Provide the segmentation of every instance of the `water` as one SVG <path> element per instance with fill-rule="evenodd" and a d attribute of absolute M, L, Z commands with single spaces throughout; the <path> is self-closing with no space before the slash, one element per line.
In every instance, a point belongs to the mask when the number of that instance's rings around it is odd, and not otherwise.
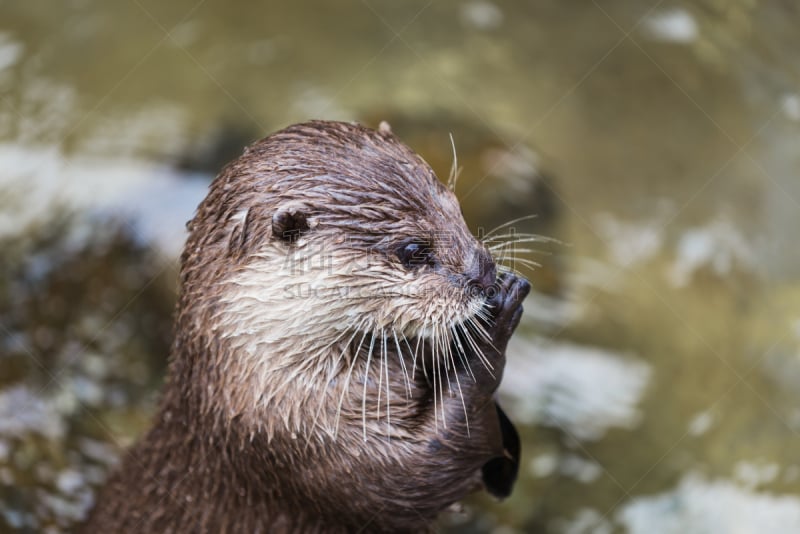
<path fill-rule="evenodd" d="M 525 439 L 521 479 L 511 500 L 497 504 L 479 496 L 469 501 L 465 515 L 447 518 L 442 527 L 462 531 L 586 533 L 625 532 L 800 532 L 800 254 L 794 230 L 800 225 L 800 62 L 798 57 L 800 9 L 785 2 L 756 0 L 561 2 L 368 2 L 264 5 L 182 0 L 171 3 L 75 1 L 7 3 L 0 7 L 0 266 L 0 529 L 66 531 L 81 518 L 118 455 L 147 425 L 163 375 L 183 228 L 213 174 L 246 144 L 287 124 L 310 118 L 358 120 L 374 125 L 383 118 L 444 177 L 451 166 L 451 132 L 464 170 L 458 188 L 468 221 L 477 233 L 517 216 L 539 215 L 514 227 L 558 238 L 529 256 L 542 266 L 529 274 L 535 287 L 519 335 L 512 341 L 502 394 Z"/>

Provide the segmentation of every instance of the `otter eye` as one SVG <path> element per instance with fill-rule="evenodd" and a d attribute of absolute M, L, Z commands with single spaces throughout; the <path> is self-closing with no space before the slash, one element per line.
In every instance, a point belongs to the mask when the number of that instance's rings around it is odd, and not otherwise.
<path fill-rule="evenodd" d="M 305 233 L 309 228 L 308 222 L 304 213 L 296 210 L 280 210 L 273 215 L 272 222 L 272 234 L 277 238 L 289 244 L 295 243 L 303 233 Z"/>
<path fill-rule="evenodd" d="M 429 240 L 421 239 L 413 239 L 400 245 L 396 252 L 398 258 L 405 267 L 410 268 L 419 267 L 425 265 L 431 265 L 434 263 L 433 248 L 432 244 Z"/>

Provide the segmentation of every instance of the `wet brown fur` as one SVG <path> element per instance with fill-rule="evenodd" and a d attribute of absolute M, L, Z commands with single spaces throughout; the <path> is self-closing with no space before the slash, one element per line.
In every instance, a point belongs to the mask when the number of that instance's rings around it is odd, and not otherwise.
<path fill-rule="evenodd" d="M 443 509 L 482 486 L 480 468 L 490 459 L 504 455 L 493 394 L 503 373 L 505 344 L 519 318 L 506 320 L 503 329 L 490 329 L 491 340 L 480 344 L 493 369 L 488 371 L 473 354 L 470 368 L 455 359 L 441 398 L 434 401 L 430 349 L 424 354 L 407 384 L 411 363 L 404 369 L 393 341 L 385 347 L 386 367 L 365 364 L 370 337 L 341 337 L 327 355 L 334 361 L 340 347 L 346 349 L 340 362 L 311 371 L 317 354 L 308 355 L 308 377 L 313 377 L 316 387 L 286 379 L 272 370 L 264 384 L 259 362 L 274 355 L 261 353 L 255 361 L 244 359 L 235 339 L 225 338 L 226 294 L 232 291 L 231 276 L 246 272 L 265 243 L 272 239 L 272 217 L 277 209 L 290 203 L 308 216 L 309 228 L 300 239 L 320 239 L 360 254 L 366 250 L 391 257 L 399 238 L 446 227 L 448 243 L 436 246 L 440 265 L 455 286 L 466 282 L 475 254 L 484 254 L 482 246 L 467 232 L 454 197 L 436 178 L 428 166 L 388 131 L 376 131 L 346 123 L 313 122 L 290 127 L 253 145 L 217 177 L 189 226 L 189 235 L 182 257 L 181 285 L 168 380 L 152 429 L 134 446 L 102 492 L 84 530 L 90 532 L 413 532 L 427 529 Z M 343 373 L 352 363 L 354 379 L 346 385 Z M 385 412 L 387 390 L 391 392 L 390 420 Z M 297 314 L 306 313 L 298 303 Z"/>

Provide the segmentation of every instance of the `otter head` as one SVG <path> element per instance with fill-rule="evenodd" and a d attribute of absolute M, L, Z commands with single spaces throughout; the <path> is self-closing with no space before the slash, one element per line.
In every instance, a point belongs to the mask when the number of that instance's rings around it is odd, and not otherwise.
<path fill-rule="evenodd" d="M 385 128 L 375 131 L 357 125 L 335 122 L 311 122 L 290 127 L 253 145 L 218 176 L 192 222 L 183 261 L 179 330 L 184 333 L 184 343 L 199 346 L 194 352 L 214 353 L 214 363 L 196 361 L 191 364 L 214 375 L 203 382 L 206 391 L 200 392 L 210 409 L 224 409 L 229 417 L 244 416 L 261 425 L 260 410 L 271 409 L 289 428 L 301 430 L 303 418 L 296 411 L 309 409 L 301 400 L 320 397 L 314 393 L 347 368 L 347 348 L 371 334 L 390 343 L 412 344 L 416 338 L 443 352 L 456 335 L 479 335 L 479 318 L 496 279 L 496 266 L 488 250 L 468 231 L 455 195 L 437 179 L 430 167 Z"/>

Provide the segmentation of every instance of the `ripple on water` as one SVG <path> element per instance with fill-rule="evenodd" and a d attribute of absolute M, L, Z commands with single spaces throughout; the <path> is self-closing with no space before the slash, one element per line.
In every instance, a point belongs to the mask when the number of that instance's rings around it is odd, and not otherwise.
<path fill-rule="evenodd" d="M 14 438 L 23 436 L 29 433 L 37 433 L 51 439 L 57 439 L 64 435 L 65 430 L 62 418 L 42 396 L 33 392 L 27 387 L 23 385 L 17 385 L 0 391 L 0 437 L 7 438 Z"/>
<path fill-rule="evenodd" d="M 650 365 L 638 359 L 598 348 L 569 343 L 548 341 L 542 338 L 527 339 L 521 336 L 511 338 L 508 350 L 509 358 L 500 391 L 512 399 L 515 415 L 527 423 L 538 423 L 559 428 L 575 438 L 592 441 L 601 439 L 610 428 L 634 428 L 640 416 L 638 404 L 650 379 L 651 371 Z"/>
<path fill-rule="evenodd" d="M 686 474 L 675 489 L 658 495 L 634 498 L 617 513 L 617 520 L 624 525 L 630 534 L 670 534 L 678 532 L 686 534 L 750 533 L 788 534 L 800 532 L 800 498 L 796 495 L 781 495 L 755 491 L 725 479 L 709 480 L 696 473 Z"/>

